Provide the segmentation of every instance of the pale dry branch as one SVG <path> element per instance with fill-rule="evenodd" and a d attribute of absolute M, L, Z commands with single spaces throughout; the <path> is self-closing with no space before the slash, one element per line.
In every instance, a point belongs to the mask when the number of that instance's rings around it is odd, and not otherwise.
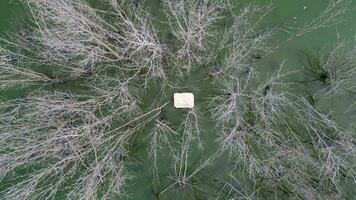
<path fill-rule="evenodd" d="M 179 67 L 188 71 L 189 72 L 192 68 L 194 63 L 202 63 L 204 58 L 201 57 L 200 52 L 206 52 L 210 45 L 208 41 L 211 38 L 216 35 L 213 30 L 216 21 L 220 19 L 222 10 L 225 9 L 224 3 L 222 1 L 200 0 L 186 1 L 188 0 L 165 0 L 163 3 L 166 9 L 166 14 L 170 21 L 170 25 L 172 32 L 175 37 L 181 44 L 181 46 L 177 52 L 177 60 L 180 61 Z"/>

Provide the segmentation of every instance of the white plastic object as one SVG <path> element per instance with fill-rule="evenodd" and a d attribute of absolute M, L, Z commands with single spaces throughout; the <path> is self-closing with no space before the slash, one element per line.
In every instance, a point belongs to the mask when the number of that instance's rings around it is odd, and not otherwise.
<path fill-rule="evenodd" d="M 192 93 L 174 93 L 174 107 L 177 108 L 193 108 L 194 106 L 194 94 Z"/>

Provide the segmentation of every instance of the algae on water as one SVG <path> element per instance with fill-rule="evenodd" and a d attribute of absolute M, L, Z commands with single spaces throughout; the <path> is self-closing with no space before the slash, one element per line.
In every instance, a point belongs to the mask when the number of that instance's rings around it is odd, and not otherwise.
<path fill-rule="evenodd" d="M 116 0 L 25 0 L 16 3 L 23 6 L 27 16 L 22 29 L 0 36 L 0 86 L 1 90 L 0 113 L 0 199 L 225 199 L 352 199 L 355 195 L 355 122 L 346 120 L 355 114 L 356 70 L 355 45 L 353 41 L 344 41 L 335 33 L 338 39 L 335 45 L 325 44 L 318 52 L 308 48 L 296 55 L 300 62 L 294 67 L 284 55 L 283 48 L 305 36 L 342 23 L 352 4 L 350 0 L 329 0 L 319 4 L 322 9 L 318 10 L 308 4 L 292 1 L 303 10 L 311 10 L 313 15 L 304 23 L 270 23 L 268 16 L 284 2 L 209 0 L 144 0 L 140 1 Z M 298 18 L 287 15 L 294 20 Z"/>

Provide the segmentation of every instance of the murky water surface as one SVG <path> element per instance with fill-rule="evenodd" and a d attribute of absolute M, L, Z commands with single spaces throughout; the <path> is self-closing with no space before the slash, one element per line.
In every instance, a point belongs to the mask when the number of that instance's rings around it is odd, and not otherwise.
<path fill-rule="evenodd" d="M 300 68 L 301 64 L 299 51 L 308 51 L 317 50 L 326 45 L 329 45 L 337 41 L 338 36 L 343 39 L 349 41 L 353 40 L 356 32 L 356 11 L 350 10 L 344 17 L 344 22 L 329 28 L 323 28 L 295 39 L 290 40 L 286 42 L 287 34 L 282 32 L 278 33 L 271 44 L 276 50 L 264 60 L 259 67 L 268 69 L 272 69 L 284 61 L 286 67 L 291 70 Z M 264 25 L 274 27 L 281 27 L 285 26 L 296 27 L 300 26 L 308 22 L 320 12 L 327 4 L 327 0 L 272 0 L 274 7 L 273 11 L 269 14 L 265 20 Z M 151 164 L 147 159 L 147 155 L 144 150 L 137 146 L 137 153 L 135 154 L 138 165 L 134 164 L 129 169 L 133 176 L 128 187 L 128 191 L 132 199 L 153 199 L 154 195 L 152 193 L 151 182 L 152 178 L 149 172 Z M 21 6 L 17 1 L 5 0 L 0 0 L 0 34 L 15 33 L 20 30 L 21 24 L 26 18 L 23 10 Z M 336 100 L 332 109 L 336 112 L 342 112 L 345 108 L 343 100 Z M 147 0 L 146 5 L 150 5 L 155 13 L 160 11 L 159 0 Z M 191 198 L 173 192 L 168 199 L 187 199 Z M 348 116 L 340 119 L 342 123 L 347 124 L 352 123 L 352 116 Z M 208 170 L 217 170 L 213 173 L 217 173 L 224 168 L 217 167 Z M 209 127 L 209 121 L 204 121 L 200 124 Z M 264 3 L 271 2 L 270 0 L 260 0 L 259 3 Z M 356 7 L 356 0 L 354 0 L 350 9 Z M 160 165 L 167 168 L 170 166 L 164 163 Z M 208 131 L 202 134 L 215 134 Z M 168 117 L 174 118 L 174 116 L 170 116 L 168 109 Z M 140 4 L 144 1 L 138 1 Z M 140 141 L 137 141 L 139 147 Z M 166 173 L 164 176 L 170 175 Z"/>

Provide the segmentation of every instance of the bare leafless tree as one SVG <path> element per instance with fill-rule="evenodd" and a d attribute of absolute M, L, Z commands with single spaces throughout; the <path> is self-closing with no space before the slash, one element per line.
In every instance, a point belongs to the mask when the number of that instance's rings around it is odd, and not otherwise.
<path fill-rule="evenodd" d="M 178 61 L 178 67 L 190 71 L 194 63 L 202 63 L 204 58 L 201 56 L 200 52 L 206 52 L 209 47 L 209 39 L 215 34 L 213 29 L 216 22 L 218 20 L 222 17 L 220 12 L 226 7 L 222 1 L 200 0 L 186 1 L 188 0 L 164 0 L 163 3 L 166 9 L 165 11 L 169 21 L 172 32 L 176 39 L 180 42 L 181 46 L 176 54 Z"/>

